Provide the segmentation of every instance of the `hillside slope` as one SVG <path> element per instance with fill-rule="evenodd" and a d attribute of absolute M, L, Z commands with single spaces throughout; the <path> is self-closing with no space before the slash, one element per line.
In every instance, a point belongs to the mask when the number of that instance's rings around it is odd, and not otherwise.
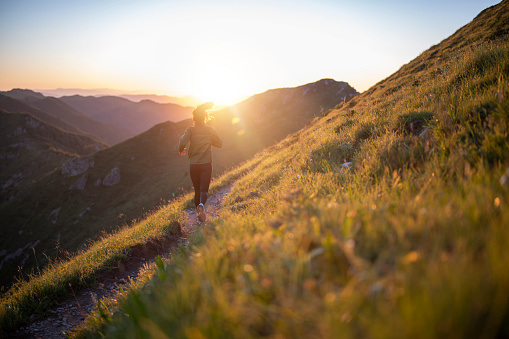
<path fill-rule="evenodd" d="M 169 259 L 145 287 L 122 294 L 119 300 L 108 301 L 109 310 L 101 306 L 81 332 L 93 337 L 126 338 L 186 337 L 205 338 L 311 337 L 328 338 L 504 338 L 509 336 L 509 251 L 509 62 L 509 4 L 507 0 L 484 11 L 469 24 L 364 93 L 337 107 L 326 116 L 259 155 L 252 162 L 254 169 L 238 180 L 222 211 L 222 220 L 204 225 L 192 247 L 183 249 L 181 255 Z"/>
<path fill-rule="evenodd" d="M 332 79 L 324 79 L 297 87 L 272 89 L 253 96 L 235 105 L 216 112 L 210 124 L 216 128 L 225 141 L 226 147 L 215 152 L 215 158 L 218 163 L 230 166 L 235 163 L 228 159 L 239 159 L 243 161 L 249 159 L 260 150 L 277 142 L 286 136 L 299 130 L 316 118 L 326 114 L 328 110 L 339 104 L 356 96 L 358 92 L 346 82 L 339 82 Z"/>
<path fill-rule="evenodd" d="M 5 95 L 16 100 L 17 100 L 30 104 L 35 101 L 37 101 L 45 98 L 45 96 L 41 93 L 26 89 L 25 89 L 16 88 L 9 91 L 0 91 L 0 94 Z"/>
<path fill-rule="evenodd" d="M 174 171 L 181 170 L 183 178 L 185 159 L 174 152 L 170 152 L 184 128 L 172 123 L 152 129 L 144 134 L 98 152 L 81 157 L 77 153 L 58 163 L 52 162 L 48 154 L 40 154 L 48 161 L 43 163 L 51 167 L 51 172 L 32 180 L 7 201 L 0 203 L 0 228 L 8 231 L 9 236 L 0 239 L 0 246 L 2 250 L 1 285 L 8 286 L 11 282 L 15 273 L 20 266 L 25 274 L 37 264 L 43 266 L 47 261 L 47 256 L 57 257 L 60 251 L 75 251 L 86 243 L 87 239 L 99 237 L 102 231 L 109 231 L 129 221 L 142 216 L 157 205 L 170 199 L 181 189 L 182 183 L 169 175 Z M 25 256 L 31 248 L 25 244 L 38 244 L 35 256 Z M 21 164 L 20 159 L 15 159 L 11 165 L 17 168 Z M 23 255 L 14 256 L 10 254 L 19 252 Z M 34 156 L 30 159 L 35 162 L 38 158 Z"/>
<path fill-rule="evenodd" d="M 90 155 L 109 146 L 82 134 L 75 134 L 64 131 L 29 114 L 15 113 L 10 113 L 0 110 L 0 216 L 0 227 L 2 234 L 0 241 L 1 254 L 0 259 L 1 283 L 12 280 L 4 272 L 15 271 L 26 262 L 30 248 L 36 246 L 39 242 L 31 240 L 33 231 L 45 234 L 48 230 L 44 228 L 45 223 L 51 223 L 51 216 L 42 220 L 34 212 L 28 202 L 27 198 L 33 195 L 44 194 L 48 191 L 47 186 L 41 186 L 34 191 L 34 183 L 45 180 L 61 168 L 63 164 L 73 158 Z M 24 211 L 23 215 L 13 215 L 14 211 L 19 211 L 20 207 Z M 41 200 L 41 204 L 47 203 Z"/>
<path fill-rule="evenodd" d="M 170 103 L 177 104 L 184 107 L 194 107 L 200 104 L 199 100 L 191 96 L 179 97 L 169 96 L 165 95 L 143 94 L 123 94 L 118 96 L 135 102 L 139 102 L 145 100 L 150 100 L 157 103 L 164 104 Z"/>
<path fill-rule="evenodd" d="M 90 155 L 109 146 L 85 136 L 66 132 L 40 120 L 30 114 L 10 113 L 0 110 L 0 160 L 0 185 L 1 189 L 0 204 L 13 198 L 33 182 L 37 181 L 62 165 L 66 161 L 74 157 Z"/>

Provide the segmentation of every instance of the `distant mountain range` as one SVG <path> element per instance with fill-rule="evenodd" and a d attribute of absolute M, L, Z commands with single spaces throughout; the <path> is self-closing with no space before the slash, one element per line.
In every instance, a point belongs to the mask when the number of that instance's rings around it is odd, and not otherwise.
<path fill-rule="evenodd" d="M 166 121 L 171 121 L 175 122 L 191 118 L 193 107 L 183 107 L 179 105 L 170 103 L 162 104 L 149 100 L 143 100 L 139 102 L 134 102 L 124 98 L 113 96 L 94 97 L 90 96 L 85 97 L 76 95 L 74 96 L 61 97 L 59 100 L 94 119 L 105 123 L 112 124 L 132 132 L 138 134 L 147 130 L 156 124 Z"/>
<path fill-rule="evenodd" d="M 77 95 L 59 98 L 47 97 L 34 91 L 22 89 L 14 89 L 7 92 L 0 92 L 0 94 L 19 101 L 15 102 L 0 98 L 0 108 L 9 111 L 32 113 L 44 120 L 68 131 L 91 135 L 111 145 L 118 143 L 144 131 L 159 123 L 166 121 L 180 121 L 191 117 L 192 108 L 169 103 L 163 104 L 146 99 L 139 102 L 134 102 L 124 98 L 113 96 L 94 97 L 90 96 L 85 97 Z M 26 105 L 22 108 L 20 102 Z M 55 121 L 56 117 L 62 121 Z M 13 106 L 18 106 L 14 110 Z"/>
<path fill-rule="evenodd" d="M 151 94 L 147 94 L 147 91 L 130 91 L 102 88 L 104 89 L 87 89 L 71 88 L 67 89 L 59 88 L 60 89 L 48 90 L 34 90 L 46 96 L 58 97 L 78 95 L 83 96 L 93 96 L 97 97 L 106 96 L 115 96 L 125 98 L 135 102 L 138 102 L 144 100 L 151 100 L 158 103 L 172 103 L 184 106 L 194 107 L 201 103 L 198 99 L 190 95 L 181 97 L 164 95 Z"/>
<path fill-rule="evenodd" d="M 169 96 L 165 95 L 143 94 L 123 94 L 118 96 L 135 102 L 139 102 L 145 100 L 150 100 L 157 103 L 164 104 L 177 104 L 181 106 L 188 107 L 194 107 L 202 103 L 197 99 L 192 96 L 178 97 Z"/>
<path fill-rule="evenodd" d="M 27 245 L 36 246 L 37 263 L 45 263 L 45 254 L 51 257 L 58 254 L 54 244 L 58 243 L 61 250 L 75 251 L 89 239 L 97 237 L 101 231 L 109 231 L 141 216 L 192 187 L 188 172 L 188 160 L 176 152 L 176 143 L 187 127 L 192 125 L 191 118 L 179 122 L 165 121 L 136 136 L 107 148 L 106 144 L 94 143 L 93 139 L 84 139 L 79 142 L 84 151 L 96 144 L 99 151 L 94 153 L 65 150 L 65 157 L 42 155 L 38 158 L 29 152 L 30 147 L 18 147 L 19 139 L 2 139 L 2 145 L 7 151 L 19 149 L 23 163 L 13 159 L 8 171 L 0 176 L 2 191 L 0 229 L 9 233 L 0 242 L 0 251 L 5 250 L 6 257 L 0 257 L 2 284 L 9 284 L 19 265 L 25 272 L 35 264 L 34 254 L 28 256 Z M 214 149 L 214 176 L 221 173 L 301 128 L 336 105 L 358 94 L 348 83 L 324 79 L 317 82 L 293 88 L 274 89 L 254 96 L 234 106 L 215 112 L 211 124 L 216 128 L 223 141 L 223 149 Z M 48 98 L 34 92 L 21 94 L 15 91 L 11 96 L 17 95 L 23 102 L 3 95 L 4 101 L 10 101 L 10 111 L 0 116 L 6 121 L 14 120 L 16 107 L 24 112 L 4 135 L 12 135 L 17 128 L 33 133 L 41 129 L 45 131 L 51 129 L 42 118 L 30 120 L 31 114 L 42 116 L 46 112 L 62 111 L 72 116 L 77 112 L 101 112 L 108 117 L 120 117 L 122 112 L 127 112 L 132 119 L 129 126 L 138 126 L 142 130 L 157 118 L 165 118 L 164 109 L 170 106 L 144 101 L 137 103 L 118 97 L 80 97 Z M 47 137 L 29 142 L 50 149 L 52 144 L 57 145 L 62 135 L 80 135 L 76 132 L 68 132 L 54 127 L 56 140 Z M 28 166 L 38 167 L 39 162 L 49 167 L 37 175 L 24 173 L 22 169 Z M 22 179 L 31 183 L 21 186 L 13 184 Z M 66 114 L 59 114 L 55 121 L 62 122 Z M 30 129 L 24 125 L 36 121 Z M 7 257 L 16 253 L 20 255 Z"/>
<path fill-rule="evenodd" d="M 7 112 L 18 113 L 26 113 L 38 118 L 63 130 L 69 132 L 73 133 L 86 134 L 83 130 L 51 114 L 41 110 L 24 102 L 14 98 L 11 96 L 3 95 L 7 92 L 0 92 L 0 109 Z"/>
<path fill-rule="evenodd" d="M 7 92 L 0 92 L 0 108 L 8 112 L 17 113 L 26 113 L 31 114 L 46 122 L 70 132 L 88 135 L 108 144 L 112 145 L 133 136 L 135 133 L 113 124 L 108 124 L 92 118 L 74 109 L 61 100 L 51 97 L 46 97 L 39 93 L 34 92 L 30 90 L 14 89 Z"/>

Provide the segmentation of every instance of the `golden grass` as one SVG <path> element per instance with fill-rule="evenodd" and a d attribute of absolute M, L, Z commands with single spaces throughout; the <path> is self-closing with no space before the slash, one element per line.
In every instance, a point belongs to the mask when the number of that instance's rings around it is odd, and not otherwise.
<path fill-rule="evenodd" d="M 456 55 L 414 71 L 410 80 L 394 77 L 335 110 L 261 155 L 253 170 L 240 178 L 225 201 L 221 220 L 205 226 L 193 245 L 171 260 L 152 280 L 146 289 L 132 290 L 108 319 L 88 329 L 87 335 L 100 332 L 114 338 L 202 338 L 307 337 L 378 338 L 495 337 L 508 334 L 509 300 L 508 247 L 509 197 L 507 184 L 509 145 L 509 53 L 507 41 L 466 48 Z M 247 209 L 231 211 L 229 206 L 241 202 L 247 204 Z"/>

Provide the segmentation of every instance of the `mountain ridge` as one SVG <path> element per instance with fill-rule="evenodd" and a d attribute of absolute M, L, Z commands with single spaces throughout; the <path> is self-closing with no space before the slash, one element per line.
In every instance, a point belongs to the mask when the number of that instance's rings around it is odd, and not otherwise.
<path fill-rule="evenodd" d="M 70 131 L 92 136 L 100 140 L 109 144 L 114 144 L 132 137 L 134 133 L 113 125 L 102 122 L 92 118 L 74 109 L 62 101 L 52 97 L 46 97 L 40 93 L 25 89 L 13 89 L 12 91 L 0 92 L 3 95 L 33 107 L 40 111 L 36 111 L 25 106 L 24 107 L 19 104 L 9 103 L 3 102 L 4 107 L 11 111 L 20 112 L 25 111 L 35 115 L 54 125 L 60 126 Z M 50 116 L 59 120 L 56 120 L 48 117 Z M 63 124 L 59 121 L 66 122 Z M 46 114 L 41 114 L 41 111 Z"/>
<path fill-rule="evenodd" d="M 68 121 L 70 123 L 77 126 L 87 134 L 92 135 L 111 145 L 113 145 L 125 140 L 133 136 L 133 133 L 118 126 L 105 123 L 95 119 L 91 119 L 86 115 L 75 110 L 60 100 L 52 97 L 46 97 L 46 98 L 33 102 L 32 105 Z"/>
<path fill-rule="evenodd" d="M 0 109 L 8 112 L 15 113 L 28 113 L 61 129 L 72 133 L 87 134 L 75 126 L 73 126 L 59 118 L 52 115 L 34 107 L 23 102 L 0 93 Z"/>
<path fill-rule="evenodd" d="M 52 90 L 46 90 L 36 89 L 35 91 L 42 93 L 45 95 L 52 96 L 59 98 L 65 96 L 72 96 L 76 95 L 83 96 L 92 96 L 96 97 L 109 96 L 116 96 L 128 99 L 135 102 L 138 102 L 144 99 L 148 99 L 160 103 L 174 103 L 185 107 L 188 106 L 194 107 L 200 104 L 199 100 L 190 95 L 182 96 L 175 96 L 156 94 L 151 94 L 151 91 L 132 91 L 109 89 L 106 88 L 102 89 L 90 89 L 68 88 L 59 88 Z"/>
<path fill-rule="evenodd" d="M 127 99 L 115 96 L 104 96 L 98 97 L 73 95 L 75 96 L 64 96 L 59 99 L 75 109 L 93 118 L 106 123 L 112 124 L 131 131 L 136 135 L 147 130 L 157 124 L 166 121 L 172 121 L 177 122 L 191 117 L 192 108 L 170 103 L 166 104 L 160 104 L 150 100 L 144 100 L 140 102 L 134 102 Z"/>

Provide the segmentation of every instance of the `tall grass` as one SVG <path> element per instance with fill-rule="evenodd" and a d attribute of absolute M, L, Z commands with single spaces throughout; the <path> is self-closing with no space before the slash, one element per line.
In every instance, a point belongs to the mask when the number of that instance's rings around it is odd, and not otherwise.
<path fill-rule="evenodd" d="M 290 136 L 277 147 L 267 150 L 249 173 L 239 178 L 225 202 L 221 219 L 205 226 L 195 243 L 163 266 L 148 286 L 131 292 L 109 316 L 89 330 L 115 338 L 144 338 L 305 337 L 380 338 L 493 337 L 509 335 L 509 253 L 505 250 L 509 244 L 508 142 L 509 112 L 509 45 L 506 41 L 469 47 L 443 60 L 437 59 L 405 77 L 392 77 L 357 98 L 354 106 L 341 105 L 307 129 Z M 241 201 L 249 208 L 233 211 L 228 207 Z"/>

